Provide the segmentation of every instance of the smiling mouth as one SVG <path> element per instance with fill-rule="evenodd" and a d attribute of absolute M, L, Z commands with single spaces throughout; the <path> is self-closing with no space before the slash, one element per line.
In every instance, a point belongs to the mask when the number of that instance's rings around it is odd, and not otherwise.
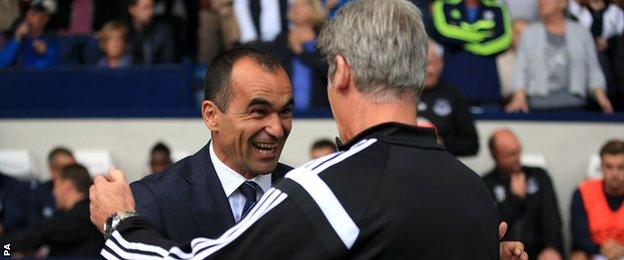
<path fill-rule="evenodd" d="M 276 151 L 276 149 L 278 145 L 278 143 L 267 143 L 257 142 L 253 142 L 252 145 L 256 150 L 264 154 L 270 154 Z"/>

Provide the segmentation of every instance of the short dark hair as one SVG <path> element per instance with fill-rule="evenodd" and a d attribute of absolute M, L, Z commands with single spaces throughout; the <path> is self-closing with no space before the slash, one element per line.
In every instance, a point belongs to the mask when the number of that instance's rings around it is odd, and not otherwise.
<path fill-rule="evenodd" d="M 337 147 L 336 147 L 335 143 L 328 139 L 318 139 L 320 140 L 316 140 L 312 145 L 311 150 L 319 149 L 324 148 L 329 148 L 333 150 L 334 152 L 337 151 Z"/>
<path fill-rule="evenodd" d="M 163 153 L 167 155 L 167 157 L 170 157 L 171 152 L 168 146 L 161 142 L 156 143 L 151 150 L 150 154 L 153 155 L 156 153 Z"/>
<path fill-rule="evenodd" d="M 606 144 L 604 144 L 600 150 L 600 157 L 601 157 L 608 154 L 609 155 L 613 155 L 624 154 L 624 143 L 622 140 L 616 139 L 611 139 L 613 140 L 609 140 Z"/>
<path fill-rule="evenodd" d="M 91 177 L 87 168 L 80 164 L 76 163 L 75 164 L 71 164 L 65 167 L 60 171 L 60 175 L 59 177 L 63 180 L 69 179 L 72 183 L 77 191 L 84 195 L 88 195 L 90 186 L 94 183 Z"/>
<path fill-rule="evenodd" d="M 273 72 L 279 69 L 284 69 L 281 63 L 275 57 L 271 55 L 256 49 L 245 47 L 230 50 L 222 53 L 215 57 L 206 71 L 205 80 L 205 87 L 204 100 L 211 100 L 224 113 L 227 109 L 233 94 L 231 88 L 231 73 L 235 64 L 240 60 L 247 59 L 260 66 L 264 70 L 268 72 Z"/>
<path fill-rule="evenodd" d="M 73 153 L 68 148 L 61 146 L 57 146 L 59 147 L 55 147 L 48 155 L 48 163 L 51 164 L 52 164 L 54 159 L 59 155 L 66 155 L 72 157 L 74 157 Z"/>

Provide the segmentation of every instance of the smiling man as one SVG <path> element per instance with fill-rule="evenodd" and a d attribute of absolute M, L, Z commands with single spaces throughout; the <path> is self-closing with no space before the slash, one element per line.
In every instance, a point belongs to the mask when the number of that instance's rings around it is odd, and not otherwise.
<path fill-rule="evenodd" d="M 216 58 L 206 72 L 205 99 L 202 105 L 202 116 L 205 124 L 211 133 L 212 140 L 195 154 L 174 164 L 161 174 L 148 176 L 132 184 L 131 188 L 136 201 L 136 211 L 146 219 L 154 229 L 164 237 L 177 241 L 187 241 L 200 236 L 214 237 L 223 233 L 242 219 L 256 202 L 272 185 L 276 181 L 292 168 L 277 162 L 291 128 L 293 99 L 291 85 L 284 69 L 276 59 L 257 50 L 242 48 L 225 52 Z"/>

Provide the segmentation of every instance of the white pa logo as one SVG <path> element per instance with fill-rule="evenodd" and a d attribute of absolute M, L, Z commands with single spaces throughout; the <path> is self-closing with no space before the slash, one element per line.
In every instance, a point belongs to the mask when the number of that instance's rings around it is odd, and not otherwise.
<path fill-rule="evenodd" d="M 4 248 L 3 252 L 3 256 L 10 256 L 10 249 L 11 251 L 10 246 L 12 244 L 6 244 L 2 247 Z"/>

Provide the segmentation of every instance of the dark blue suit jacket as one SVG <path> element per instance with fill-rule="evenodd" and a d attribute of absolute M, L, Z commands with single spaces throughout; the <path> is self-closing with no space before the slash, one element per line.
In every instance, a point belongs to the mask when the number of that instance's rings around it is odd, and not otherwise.
<path fill-rule="evenodd" d="M 194 155 L 185 158 L 174 164 L 162 173 L 153 174 L 131 184 L 131 188 L 135 199 L 136 211 L 148 221 L 156 231 L 165 237 L 179 242 L 188 241 L 198 237 L 216 238 L 235 224 L 230 205 L 211 161 L 209 150 L 210 142 Z M 293 168 L 279 163 L 272 175 L 272 183 L 274 184 Z"/>

